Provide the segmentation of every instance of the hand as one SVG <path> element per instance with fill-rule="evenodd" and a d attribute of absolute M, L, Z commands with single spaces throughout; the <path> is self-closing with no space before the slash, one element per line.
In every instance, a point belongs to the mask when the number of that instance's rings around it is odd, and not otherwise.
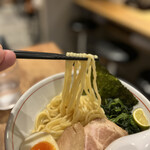
<path fill-rule="evenodd" d="M 0 71 L 4 70 L 5 69 L 6 69 L 14 64 L 16 60 L 16 56 L 14 52 L 9 50 L 5 50 L 5 52 L 0 44 Z"/>

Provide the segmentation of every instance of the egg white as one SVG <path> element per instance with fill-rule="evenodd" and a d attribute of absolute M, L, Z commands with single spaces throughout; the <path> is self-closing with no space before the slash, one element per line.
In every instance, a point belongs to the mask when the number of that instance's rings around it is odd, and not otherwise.
<path fill-rule="evenodd" d="M 55 149 L 58 150 L 59 150 L 58 146 L 56 142 L 52 136 L 48 133 L 43 132 L 40 132 L 32 134 L 23 141 L 21 145 L 19 150 L 29 150 L 34 146 L 40 142 L 47 142 L 54 146 Z"/>

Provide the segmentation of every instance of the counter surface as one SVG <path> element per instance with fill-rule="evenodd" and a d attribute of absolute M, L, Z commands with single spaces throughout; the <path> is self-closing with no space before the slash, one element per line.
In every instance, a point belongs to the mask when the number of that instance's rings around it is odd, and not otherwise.
<path fill-rule="evenodd" d="M 74 3 L 81 7 L 90 11 L 98 15 L 107 19 L 120 25 L 127 28 L 144 36 L 150 38 L 150 10 L 143 10 L 129 6 L 122 4 L 118 4 L 105 0 L 74 0 Z"/>

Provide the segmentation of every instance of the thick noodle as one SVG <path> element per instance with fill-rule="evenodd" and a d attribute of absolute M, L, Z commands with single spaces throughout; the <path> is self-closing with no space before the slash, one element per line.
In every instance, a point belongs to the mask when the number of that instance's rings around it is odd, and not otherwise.
<path fill-rule="evenodd" d="M 42 112 L 40 112 L 36 119 L 35 124 L 35 126 L 33 132 L 37 132 L 41 131 L 48 132 L 57 140 L 59 137 L 68 126 L 70 126 L 75 123 L 80 122 L 84 126 L 92 120 L 99 118 L 104 118 L 105 116 L 104 112 L 100 105 L 101 105 L 101 98 L 99 94 L 97 89 L 96 78 L 96 70 L 94 56 L 90 54 L 81 54 L 69 53 L 66 55 L 80 55 L 80 57 L 88 57 L 88 61 L 66 61 L 66 66 L 63 89 L 61 93 L 53 98 L 47 106 Z M 92 79 L 91 78 L 91 74 L 93 74 Z"/>

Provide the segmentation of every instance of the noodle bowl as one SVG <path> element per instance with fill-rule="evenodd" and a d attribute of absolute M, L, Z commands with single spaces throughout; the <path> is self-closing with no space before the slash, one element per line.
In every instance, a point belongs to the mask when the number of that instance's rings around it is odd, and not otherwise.
<path fill-rule="evenodd" d="M 64 80 L 64 73 L 60 73 L 55 75 L 54 75 L 42 80 L 34 85 L 23 94 L 11 112 L 7 125 L 6 131 L 5 134 L 5 140 L 6 150 L 18 150 L 21 144 L 24 140 L 27 137 L 31 135 L 31 132 L 34 128 L 35 123 L 35 119 L 39 113 L 45 110 L 42 110 L 47 108 L 45 107 L 50 101 L 52 99 L 57 95 L 61 94 L 63 90 Z M 141 107 L 144 111 L 150 122 L 150 104 L 149 100 L 133 87 L 127 83 L 121 80 L 121 83 L 128 89 L 129 89 L 137 99 L 138 100 L 138 104 L 133 109 Z M 141 147 L 144 149 L 144 147 L 147 148 L 146 145 L 149 144 L 149 139 L 146 136 L 148 131 L 142 132 L 144 137 L 146 137 L 145 139 L 140 142 Z M 124 146 L 128 146 L 131 141 L 130 138 L 123 145 L 125 149 L 129 149 Z M 118 142 L 120 143 L 117 143 L 117 146 L 122 148 L 122 142 Z M 136 133 L 132 139 L 136 139 L 137 135 Z M 53 105 L 56 104 L 59 106 L 59 100 L 58 103 L 54 103 Z M 147 144 L 144 143 L 145 140 L 148 140 Z M 139 146 L 140 145 L 135 145 L 138 150 Z M 61 123 L 57 126 L 61 125 L 62 128 L 62 123 Z M 127 136 L 127 139 L 129 137 L 131 136 Z M 111 146 L 108 148 L 111 149 Z"/>

